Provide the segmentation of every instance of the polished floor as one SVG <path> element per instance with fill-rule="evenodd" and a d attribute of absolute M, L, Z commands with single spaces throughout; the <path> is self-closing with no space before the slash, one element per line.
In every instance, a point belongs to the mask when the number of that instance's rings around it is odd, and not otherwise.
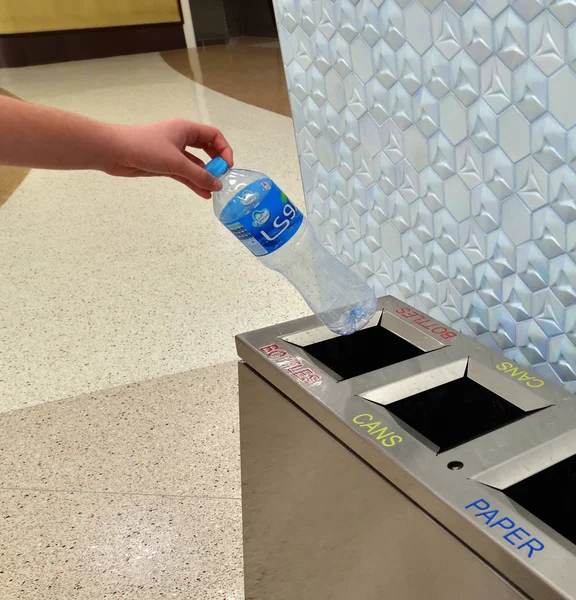
<path fill-rule="evenodd" d="M 182 598 L 229 600 L 242 599 L 239 462 L 234 334 L 307 314 L 307 308 L 294 289 L 276 274 L 263 268 L 216 222 L 209 203 L 193 196 L 185 187 L 168 180 L 122 180 L 91 172 L 57 172 L 0 168 L 0 479 L 0 597 L 25 599 Z M 178 53 L 150 54 L 0 71 L 1 92 L 117 123 L 142 123 L 179 116 L 221 127 L 234 147 L 236 165 L 269 173 L 298 205 L 303 203 L 297 155 L 279 53 L 275 43 L 257 40 L 233 46 Z"/>
<path fill-rule="evenodd" d="M 216 46 L 185 51 L 180 50 L 163 52 L 162 57 L 170 66 L 187 77 L 213 90 L 223 93 L 243 102 L 286 116 L 291 116 L 289 101 L 279 42 L 256 38 L 237 38 L 230 46 Z"/>
<path fill-rule="evenodd" d="M 0 208 L 8 199 L 28 174 L 30 169 L 7 167 L 0 165 Z M 15 97 L 6 90 L 5 90 L 0 87 L 0 95 Z"/>

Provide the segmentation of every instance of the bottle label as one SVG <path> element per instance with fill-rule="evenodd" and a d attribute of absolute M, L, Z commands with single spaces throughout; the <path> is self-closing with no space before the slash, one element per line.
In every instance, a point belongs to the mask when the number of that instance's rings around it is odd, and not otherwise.
<path fill-rule="evenodd" d="M 233 198 L 229 202 L 222 212 L 220 220 L 254 255 L 261 256 L 272 253 L 289 241 L 298 230 L 303 221 L 303 215 L 299 210 L 276 185 L 273 181 L 267 178 L 254 182 L 247 186 Z M 231 212 L 230 208 L 249 203 L 256 205 L 253 211 L 236 220 L 229 220 L 226 214 Z M 258 202 L 258 197 L 264 198 Z"/>

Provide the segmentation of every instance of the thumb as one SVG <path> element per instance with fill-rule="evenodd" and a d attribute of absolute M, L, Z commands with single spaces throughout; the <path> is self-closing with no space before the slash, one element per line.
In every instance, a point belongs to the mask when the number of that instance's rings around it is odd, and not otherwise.
<path fill-rule="evenodd" d="M 194 186 L 210 191 L 218 191 L 222 189 L 222 183 L 205 169 L 191 161 L 184 153 L 176 152 L 169 164 L 170 174 L 187 181 Z"/>

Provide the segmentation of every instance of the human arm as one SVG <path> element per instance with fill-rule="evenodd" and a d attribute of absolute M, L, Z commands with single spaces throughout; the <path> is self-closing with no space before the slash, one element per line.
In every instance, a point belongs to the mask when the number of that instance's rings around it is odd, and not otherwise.
<path fill-rule="evenodd" d="M 201 159 L 188 152 L 185 147 L 194 147 L 205 151 L 210 157 L 221 156 L 232 166 L 233 162 L 232 150 L 220 131 L 212 127 L 180 119 L 175 119 L 147 125 L 128 126 L 108 124 L 71 113 L 0 96 L 0 164 L 36 168 L 70 170 L 100 170 L 111 175 L 132 177 L 147 176 L 163 176 L 170 177 L 186 185 L 202 197 L 209 198 L 211 192 L 221 189 L 221 183 L 202 168 L 204 164 Z"/>

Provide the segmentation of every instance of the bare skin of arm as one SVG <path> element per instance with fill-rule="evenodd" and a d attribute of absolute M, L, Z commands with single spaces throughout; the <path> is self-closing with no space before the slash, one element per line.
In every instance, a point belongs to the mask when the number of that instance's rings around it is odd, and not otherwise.
<path fill-rule="evenodd" d="M 203 161 L 186 150 L 188 146 L 202 150 L 211 158 L 222 156 L 231 167 L 233 163 L 232 149 L 220 131 L 213 127 L 179 119 L 139 126 L 112 125 L 67 112 L 0 96 L 0 164 L 33 168 L 67 170 L 98 170 L 116 176 L 130 177 L 161 176 L 169 177 L 182 183 L 204 198 L 210 198 L 211 192 L 221 190 L 221 183 L 205 170 Z"/>

